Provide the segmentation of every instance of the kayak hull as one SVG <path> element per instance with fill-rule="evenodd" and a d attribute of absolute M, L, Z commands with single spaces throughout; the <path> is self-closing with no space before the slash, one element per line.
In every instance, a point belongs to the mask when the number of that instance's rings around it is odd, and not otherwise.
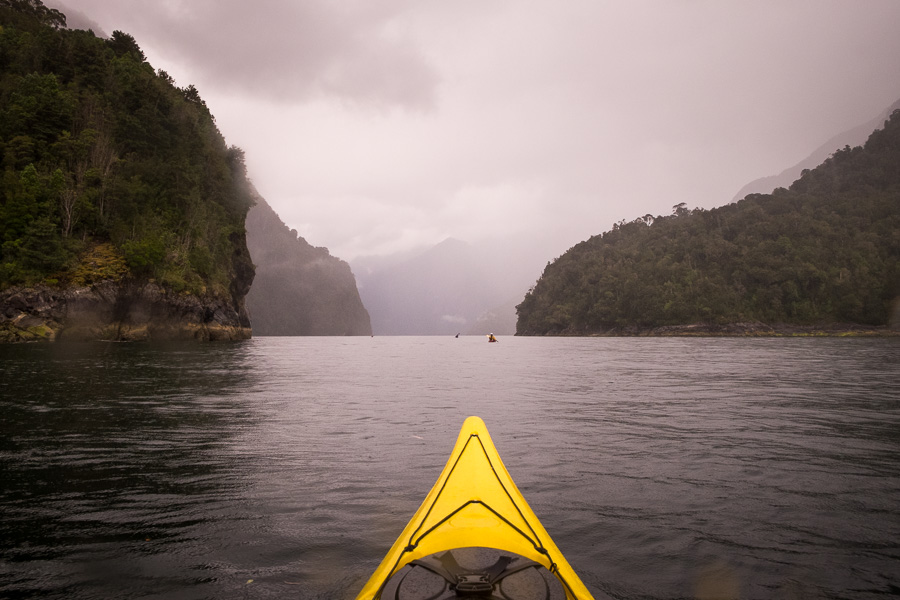
<path fill-rule="evenodd" d="M 402 569 L 415 561 L 427 561 L 428 557 L 472 547 L 490 548 L 532 562 L 546 570 L 562 587 L 568 600 L 583 600 L 593 598 L 541 524 L 514 483 L 502 462 L 483 421 L 477 417 L 468 417 L 464 423 L 450 458 L 433 488 L 358 596 L 357 600 L 381 599 L 389 581 Z M 474 577 L 475 573 L 459 576 Z"/>

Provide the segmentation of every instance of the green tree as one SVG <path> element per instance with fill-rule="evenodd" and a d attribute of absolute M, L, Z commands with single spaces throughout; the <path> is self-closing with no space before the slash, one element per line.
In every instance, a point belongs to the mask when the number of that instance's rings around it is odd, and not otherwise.
<path fill-rule="evenodd" d="M 768 195 L 753 194 L 734 204 L 710 210 L 689 210 L 685 204 L 675 205 L 671 216 L 645 216 L 630 222 L 618 222 L 610 230 L 575 246 L 548 267 L 517 308 L 519 334 L 577 334 L 695 323 L 721 324 L 751 320 L 809 325 L 827 323 L 887 324 L 900 292 L 900 240 L 896 233 L 900 228 L 900 110 L 861 147 L 841 149 L 816 169 L 806 171 L 789 189 L 780 189 Z"/>

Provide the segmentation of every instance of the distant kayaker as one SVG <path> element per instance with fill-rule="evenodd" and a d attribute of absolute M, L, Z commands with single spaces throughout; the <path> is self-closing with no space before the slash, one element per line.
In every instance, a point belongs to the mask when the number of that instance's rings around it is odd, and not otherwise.
<path fill-rule="evenodd" d="M 496 342 L 498 341 L 495 337 L 493 333 L 490 333 L 488 336 L 488 341 L 491 342 Z"/>

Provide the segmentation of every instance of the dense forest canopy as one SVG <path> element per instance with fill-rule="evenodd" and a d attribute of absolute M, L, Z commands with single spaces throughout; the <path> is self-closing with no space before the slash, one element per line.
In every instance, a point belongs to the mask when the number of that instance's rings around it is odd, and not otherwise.
<path fill-rule="evenodd" d="M 900 111 L 896 110 L 881 130 L 873 132 L 864 147 L 844 147 L 817 168 L 807 171 L 788 189 L 780 188 L 768 195 L 753 194 L 738 202 L 711 210 L 689 209 L 683 204 L 673 207 L 673 215 L 654 217 L 648 214 L 629 223 L 620 222 L 611 230 L 577 245 L 547 267 L 539 280 L 518 307 L 518 335 L 578 335 L 696 323 L 719 324 L 758 321 L 766 323 L 808 325 L 839 323 L 887 326 L 900 291 Z"/>
<path fill-rule="evenodd" d="M 180 90 L 164 71 L 155 72 L 132 36 L 116 30 L 108 40 L 96 37 L 92 32 L 65 29 L 65 16 L 35 0 L 0 0 L 0 247 L 0 286 L 43 284 L 87 284 L 103 279 L 129 277 L 153 279 L 176 291 L 228 293 L 235 268 L 252 269 L 248 259 L 235 262 L 235 250 L 243 245 L 245 216 L 251 204 L 242 150 L 227 146 L 202 98 L 192 85 Z"/>

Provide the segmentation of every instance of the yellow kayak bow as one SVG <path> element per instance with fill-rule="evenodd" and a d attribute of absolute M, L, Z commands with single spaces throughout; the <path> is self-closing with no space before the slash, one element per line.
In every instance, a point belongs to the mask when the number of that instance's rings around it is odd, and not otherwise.
<path fill-rule="evenodd" d="M 592 596 L 571 567 L 530 508 L 504 466 L 482 419 L 473 416 L 466 419 L 451 455 L 440 476 L 422 504 L 379 566 L 358 595 L 357 600 L 378 600 L 388 581 L 407 564 L 439 553 L 460 548 L 483 547 L 513 553 L 542 565 L 562 584 L 567 600 L 592 600 Z"/>

